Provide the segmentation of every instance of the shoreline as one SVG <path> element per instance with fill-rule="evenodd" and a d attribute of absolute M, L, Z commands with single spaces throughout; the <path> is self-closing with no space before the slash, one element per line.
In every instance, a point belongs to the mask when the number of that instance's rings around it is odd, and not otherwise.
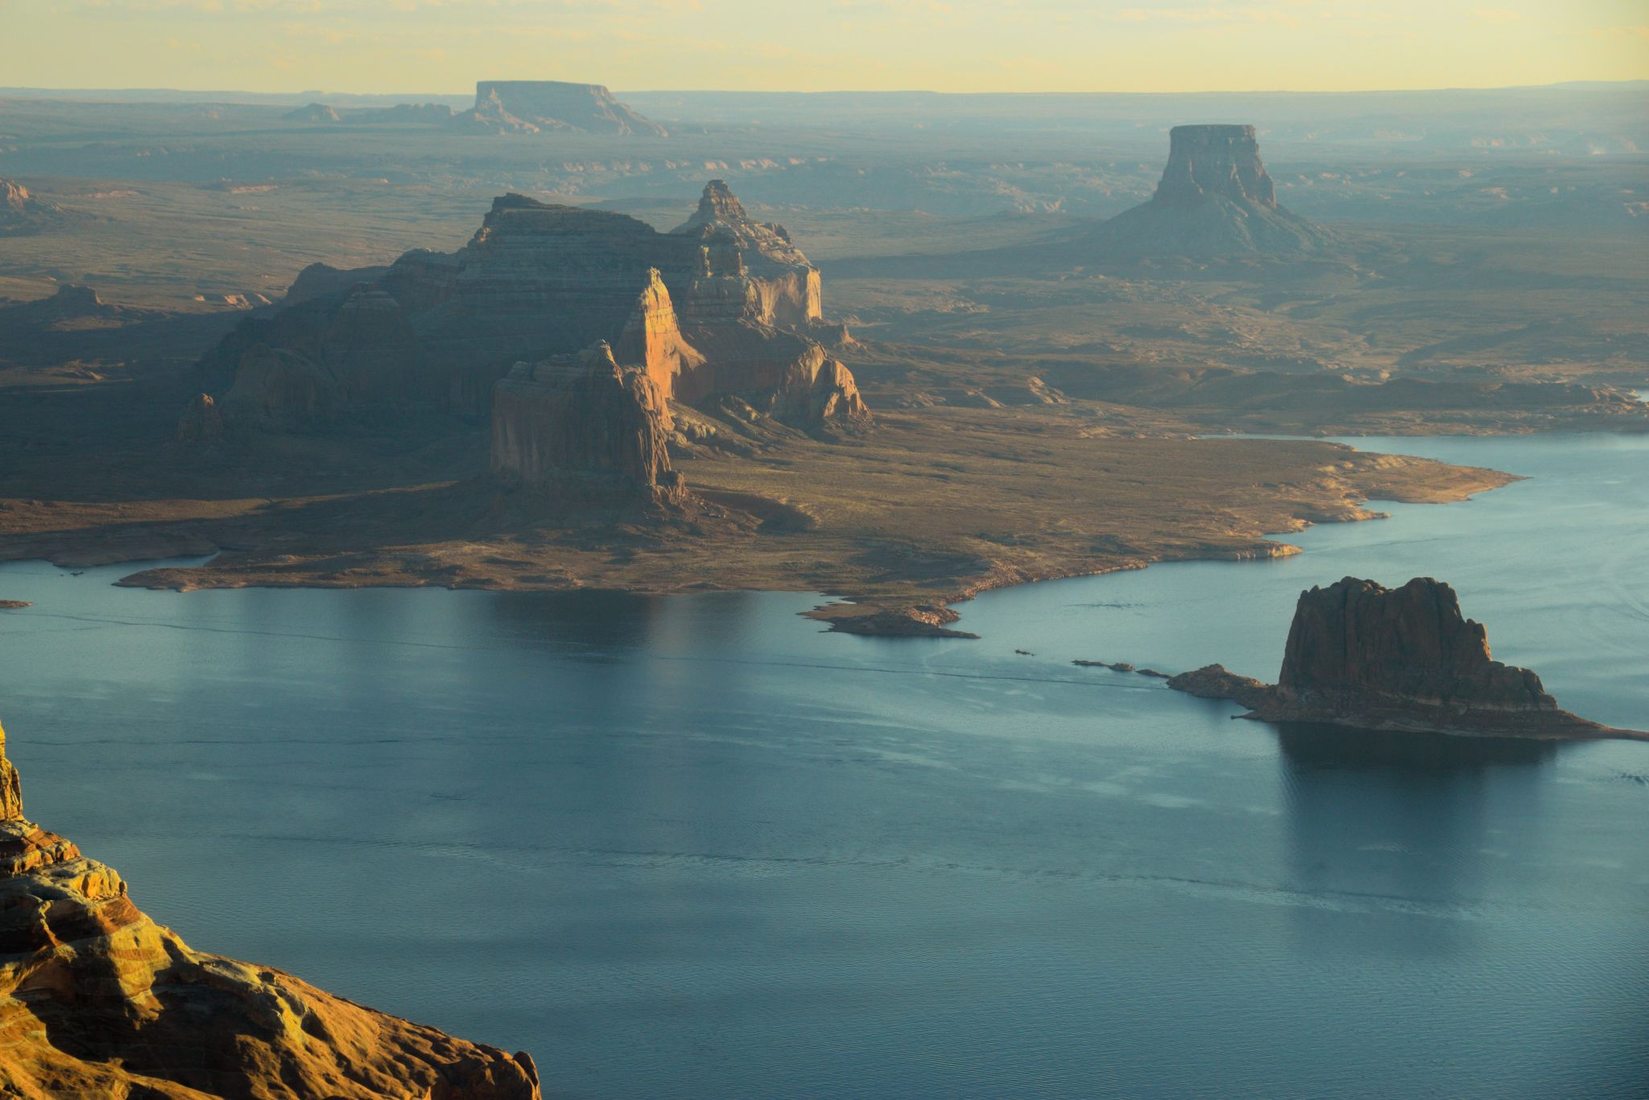
<path fill-rule="evenodd" d="M 954 607 L 984 594 L 1027 585 L 1144 570 L 1154 565 L 1278 560 L 1307 552 L 1278 538 L 1323 523 L 1365 522 L 1389 518 L 1389 513 L 1359 508 L 1355 511 L 1324 515 L 1262 534 L 1254 544 L 1235 548 L 1206 546 L 1119 561 L 1085 563 L 1069 570 L 1029 571 L 1008 567 L 919 604 L 903 604 L 831 587 L 760 587 L 704 580 L 672 585 L 602 585 L 571 583 L 476 583 L 430 576 L 415 576 L 368 580 L 327 576 L 318 572 L 298 573 L 288 580 L 214 572 L 206 567 L 233 550 L 204 542 L 191 532 L 150 533 L 145 541 L 120 539 L 155 549 L 154 555 L 131 559 L 111 550 L 101 554 L 81 545 L 54 554 L 48 542 L 37 556 L 0 556 L 0 563 L 35 561 L 70 570 L 116 566 L 141 566 L 183 558 L 205 558 L 195 565 L 138 568 L 116 579 L 113 586 L 180 593 L 249 588 L 327 590 L 387 589 L 546 593 L 601 592 L 660 598 L 706 592 L 764 592 L 810 594 L 823 598 L 820 604 L 798 615 L 825 625 L 825 632 L 877 637 L 978 639 L 980 635 L 950 627 L 962 617 Z M 1478 495 L 1525 479 L 1496 469 L 1452 467 L 1489 474 L 1488 484 L 1412 499 L 1365 497 L 1362 502 L 1449 504 L 1466 502 Z M 27 601 L 0 601 L 0 607 L 31 604 Z M 1355 452 L 1384 458 L 1380 452 Z M 727 493 L 713 488 L 706 495 Z"/>

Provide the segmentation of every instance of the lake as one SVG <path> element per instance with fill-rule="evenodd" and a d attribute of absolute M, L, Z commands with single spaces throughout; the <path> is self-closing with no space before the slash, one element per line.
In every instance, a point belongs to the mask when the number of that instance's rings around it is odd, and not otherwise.
<path fill-rule="evenodd" d="M 283 967 L 343 996 L 533 1056 L 553 1096 L 1649 1097 L 1649 743 L 1551 744 L 1276 730 L 1137 676 L 1071 666 L 1074 657 L 1183 670 L 1211 661 L 1274 679 L 1295 595 L 1350 573 L 1396 584 L 1421 574 L 1450 580 L 1502 659 L 1536 668 L 1565 707 L 1615 725 L 1649 725 L 1649 438 L 1561 436 L 1514 439 L 1364 439 L 1357 446 L 1498 467 L 1530 478 L 1456 506 L 1388 506 L 1393 518 L 1288 535 L 1306 554 L 1265 562 L 1179 564 L 990 593 L 959 609 L 981 641 L 868 639 L 820 633 L 808 594 L 726 593 L 670 598 L 392 590 L 151 592 L 110 587 L 129 567 L 70 573 L 38 562 L 0 566 L 0 596 L 36 604 L 0 617 L 0 707 L 32 817 L 120 869 L 141 906 L 200 948 Z"/>

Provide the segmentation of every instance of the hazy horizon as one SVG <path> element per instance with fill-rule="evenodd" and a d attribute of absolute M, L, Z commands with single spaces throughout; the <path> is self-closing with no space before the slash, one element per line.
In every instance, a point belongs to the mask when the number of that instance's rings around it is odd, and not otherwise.
<path fill-rule="evenodd" d="M 1641 0 L 1592 0 L 1571 4 L 1400 1 L 1377 8 L 1333 0 L 1275 0 L 1259 3 L 1026 0 L 1010 5 L 914 0 L 825 0 L 804 27 L 792 12 L 745 0 L 663 0 L 645 5 L 552 0 L 76 0 L 48 6 L 0 0 L 14 49 L 8 82 L 18 88 L 234 91 L 267 94 L 348 88 L 352 94 L 405 94 L 406 88 L 453 86 L 458 96 L 486 78 L 563 79 L 631 90 L 750 92 L 930 91 L 952 93 L 1182 93 L 1398 91 L 1514 87 L 1649 79 L 1649 12 Z"/>

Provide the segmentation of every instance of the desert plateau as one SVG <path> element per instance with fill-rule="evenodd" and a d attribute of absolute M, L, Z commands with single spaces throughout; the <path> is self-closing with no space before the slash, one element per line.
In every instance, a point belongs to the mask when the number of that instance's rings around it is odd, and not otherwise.
<path fill-rule="evenodd" d="M 22 52 L 0 85 L 0 669 L 0 1074 L 0 1096 L 260 1100 L 775 1096 L 1649 1096 L 1642 815 L 1649 722 L 1649 37 L 1625 9 L 1399 4 L 1382 14 L 1317 5 L 827 5 L 806 30 L 757 5 L 107 3 L 0 9 Z"/>

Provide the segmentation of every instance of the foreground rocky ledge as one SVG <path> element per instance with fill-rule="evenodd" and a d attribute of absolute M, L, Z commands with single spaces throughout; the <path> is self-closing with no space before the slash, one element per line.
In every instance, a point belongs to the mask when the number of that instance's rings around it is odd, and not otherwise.
<path fill-rule="evenodd" d="M 263 1100 L 538 1100 L 540 1089 L 532 1058 L 479 1045 L 345 1001 L 280 971 L 196 951 L 134 907 L 121 876 L 104 864 L 85 858 L 74 844 L 24 819 L 19 777 L 4 753 L 4 731 L 0 728 L 0 1095 L 21 1100 L 73 1097 Z"/>
<path fill-rule="evenodd" d="M 1492 660 L 1484 626 L 1462 615 L 1457 595 L 1449 585 L 1431 578 L 1415 578 L 1399 589 L 1388 589 L 1372 581 L 1347 577 L 1327 588 L 1315 587 L 1301 594 L 1290 631 L 1278 684 L 1271 685 L 1214 664 L 1168 679 L 1168 687 L 1200 697 L 1231 700 L 1251 709 L 1245 717 L 1280 723 L 1324 723 L 1363 729 L 1554 739 L 1612 737 L 1649 739 L 1649 733 L 1608 727 L 1562 710 L 1534 672 Z"/>

